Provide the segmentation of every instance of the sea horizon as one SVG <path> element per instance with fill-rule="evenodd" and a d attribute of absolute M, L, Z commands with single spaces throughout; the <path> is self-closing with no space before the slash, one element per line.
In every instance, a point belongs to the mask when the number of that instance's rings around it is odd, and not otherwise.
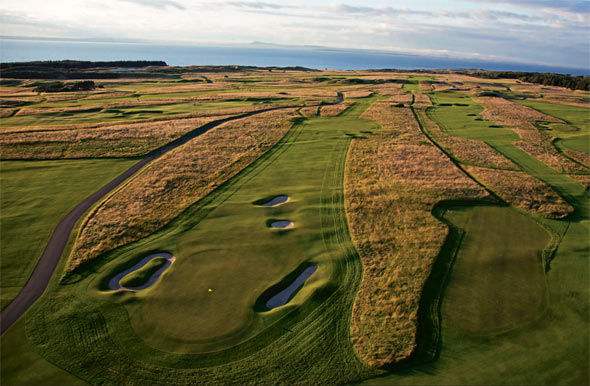
<path fill-rule="evenodd" d="M 152 43 L 146 42 L 66 40 L 60 39 L 55 40 L 11 37 L 0 37 L 0 62 L 16 62 L 54 60 L 77 60 L 100 61 L 131 60 L 161 60 L 172 66 L 207 65 L 236 65 L 266 67 L 274 66 L 281 67 L 299 66 L 314 69 L 349 70 L 383 69 L 418 70 L 453 69 L 479 69 L 497 71 L 549 72 L 574 75 L 590 75 L 589 69 L 505 61 L 482 60 L 410 54 L 385 51 L 306 46 L 297 47 L 260 44 L 228 45 L 193 45 Z"/>

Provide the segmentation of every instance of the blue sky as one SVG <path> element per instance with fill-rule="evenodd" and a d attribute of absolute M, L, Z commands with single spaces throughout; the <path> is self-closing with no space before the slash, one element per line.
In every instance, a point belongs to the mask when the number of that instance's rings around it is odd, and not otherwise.
<path fill-rule="evenodd" d="M 590 0 L 482 0 L 344 1 L 304 0 L 300 1 L 202 0 L 1 0 L 0 5 L 0 35 L 8 36 L 119 40 L 143 40 L 181 44 L 209 45 L 214 44 L 247 44 L 255 41 L 283 45 L 315 45 L 339 48 L 374 49 L 421 55 L 531 63 L 582 68 L 589 68 Z"/>

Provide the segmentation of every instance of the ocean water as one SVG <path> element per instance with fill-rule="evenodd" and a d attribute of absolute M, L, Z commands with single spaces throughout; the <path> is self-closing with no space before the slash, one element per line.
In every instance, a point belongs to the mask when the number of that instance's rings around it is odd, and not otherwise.
<path fill-rule="evenodd" d="M 112 43 L 69 41 L 0 39 L 0 61 L 7 62 L 42 60 L 61 60 L 65 59 L 98 61 L 121 60 L 162 60 L 171 65 L 241 65 L 264 66 L 300 66 L 318 69 L 340 69 L 344 70 L 392 68 L 399 69 L 442 69 L 478 68 L 490 70 L 555 72 L 577 75 L 587 75 L 590 70 L 517 63 L 507 63 L 399 54 L 378 51 L 348 50 L 321 48 L 301 48 L 295 49 L 279 47 L 237 46 L 209 46 L 165 45 L 130 43 Z"/>

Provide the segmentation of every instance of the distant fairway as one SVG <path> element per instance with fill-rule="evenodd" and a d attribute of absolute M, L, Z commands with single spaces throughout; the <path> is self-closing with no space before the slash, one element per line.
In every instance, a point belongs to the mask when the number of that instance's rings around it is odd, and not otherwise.
<path fill-rule="evenodd" d="M 2 197 L 0 215 L 0 252 L 2 257 L 0 266 L 2 289 L 2 309 L 6 306 L 16 295 L 28 279 L 54 228 L 60 219 L 82 200 L 136 162 L 136 160 L 115 159 L 109 160 L 43 161 L 2 161 L 2 177 L 0 185 L 0 193 Z"/>
<path fill-rule="evenodd" d="M 524 100 L 515 99 L 514 102 L 519 103 L 560 119 L 576 127 L 583 132 L 590 132 L 590 115 L 587 108 L 572 106 L 561 104 L 540 102 L 526 99 Z"/>
<path fill-rule="evenodd" d="M 483 141 L 512 161 L 521 168 L 521 170 L 545 182 L 576 209 L 577 215 L 587 217 L 590 212 L 590 204 L 584 187 L 574 180 L 558 172 L 527 153 L 513 144 L 521 138 L 511 130 L 500 127 L 493 122 L 487 121 L 479 115 L 483 109 L 468 96 L 450 92 L 438 92 L 431 95 L 431 99 L 436 105 L 427 110 L 429 116 L 439 124 L 443 130 L 452 135 Z"/>
<path fill-rule="evenodd" d="M 551 103 L 547 103 L 528 100 L 515 100 L 515 102 L 532 108 L 562 120 L 574 127 L 574 131 L 568 129 L 568 127 L 563 128 L 561 124 L 553 124 L 548 127 L 553 128 L 551 134 L 559 138 L 557 145 L 564 148 L 581 152 L 590 153 L 590 114 L 587 108 Z"/>
<path fill-rule="evenodd" d="M 429 80 L 433 80 L 433 78 L 429 76 L 409 76 L 408 78 L 404 80 L 403 89 L 404 89 L 410 92 L 413 91 L 419 91 L 420 89 L 420 82 L 423 81 Z"/>
<path fill-rule="evenodd" d="M 581 135 L 579 136 L 571 137 L 564 139 L 559 140 L 559 144 L 568 149 L 569 149 L 581 152 L 590 153 L 590 135 Z"/>

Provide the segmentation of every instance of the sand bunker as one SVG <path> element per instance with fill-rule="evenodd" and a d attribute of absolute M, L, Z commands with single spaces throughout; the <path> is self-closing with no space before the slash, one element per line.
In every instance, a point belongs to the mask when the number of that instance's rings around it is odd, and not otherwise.
<path fill-rule="evenodd" d="M 273 309 L 285 305 L 291 298 L 293 293 L 303 286 L 305 282 L 317 269 L 317 265 L 313 264 L 308 267 L 296 278 L 293 281 L 290 285 L 275 295 L 270 298 L 266 303 L 267 310 Z"/>
<path fill-rule="evenodd" d="M 260 204 L 261 206 L 270 207 L 276 206 L 282 204 L 290 200 L 289 196 L 283 195 L 279 195 L 264 203 Z"/>
<path fill-rule="evenodd" d="M 172 254 L 165 252 L 163 252 L 148 255 L 135 265 L 121 272 L 113 277 L 109 282 L 109 288 L 112 290 L 121 290 L 136 291 L 145 289 L 153 285 L 165 270 L 176 260 Z M 164 265 L 155 272 L 152 275 L 145 284 L 135 287 L 124 287 L 120 285 L 120 281 L 126 276 L 131 273 L 138 270 L 144 266 L 150 261 L 159 257 L 164 257 L 167 261 Z"/>
<path fill-rule="evenodd" d="M 294 225 L 294 223 L 290 221 L 286 220 L 277 220 L 279 221 L 274 221 L 270 223 L 270 227 L 274 228 L 285 229 L 292 228 Z"/>

